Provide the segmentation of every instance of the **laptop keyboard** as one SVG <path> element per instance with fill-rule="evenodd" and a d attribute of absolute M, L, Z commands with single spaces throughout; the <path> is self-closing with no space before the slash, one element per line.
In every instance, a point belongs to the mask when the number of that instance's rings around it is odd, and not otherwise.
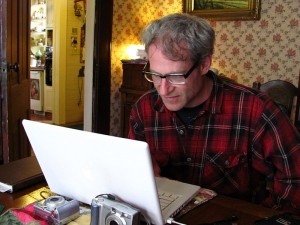
<path fill-rule="evenodd" d="M 171 193 L 160 191 L 158 191 L 158 193 L 160 204 L 161 210 L 163 210 L 167 207 L 173 202 L 181 196 L 173 193 Z"/>

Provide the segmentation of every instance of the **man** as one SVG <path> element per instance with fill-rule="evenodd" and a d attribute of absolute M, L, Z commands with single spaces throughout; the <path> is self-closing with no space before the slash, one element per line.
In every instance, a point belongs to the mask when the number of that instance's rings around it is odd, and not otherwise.
<path fill-rule="evenodd" d="M 154 84 L 155 89 L 142 96 L 133 107 L 131 112 L 129 138 L 145 141 L 149 144 L 153 160 L 155 174 L 198 185 L 214 190 L 218 193 L 262 203 L 266 206 L 300 215 L 300 159 L 300 137 L 295 127 L 290 123 L 289 119 L 266 95 L 252 89 L 227 80 L 221 79 L 210 70 L 211 62 L 214 46 L 215 34 L 209 23 L 202 19 L 184 14 L 173 14 L 151 23 L 145 30 L 142 37 L 148 55 L 149 63 L 143 71 L 146 79 Z M 266 186 L 267 180 L 272 180 L 271 185 Z"/>

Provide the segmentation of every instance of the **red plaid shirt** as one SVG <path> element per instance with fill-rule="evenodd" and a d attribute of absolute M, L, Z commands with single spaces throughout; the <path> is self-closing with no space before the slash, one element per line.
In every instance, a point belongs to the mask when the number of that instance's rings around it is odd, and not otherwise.
<path fill-rule="evenodd" d="M 214 82 L 212 94 L 189 125 L 185 125 L 174 112 L 167 110 L 157 92 L 153 90 L 142 96 L 133 107 L 131 112 L 129 138 L 145 141 L 149 144 L 152 156 L 158 163 L 161 169 L 161 175 L 174 179 L 198 185 L 214 190 L 218 193 L 260 202 L 264 199 L 263 204 L 271 207 L 300 214 L 300 137 L 296 129 L 291 123 L 289 119 L 266 95 L 236 83 L 220 80 L 215 74 L 207 74 Z M 265 182 L 267 177 L 271 177 L 274 181 L 272 186 L 273 192 L 266 193 Z"/>

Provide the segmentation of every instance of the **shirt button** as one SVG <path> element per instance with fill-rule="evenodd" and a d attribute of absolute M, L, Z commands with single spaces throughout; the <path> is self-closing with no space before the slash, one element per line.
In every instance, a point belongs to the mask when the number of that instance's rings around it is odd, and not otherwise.
<path fill-rule="evenodd" d="M 185 160 L 188 162 L 192 161 L 191 160 L 191 158 L 189 157 Z"/>
<path fill-rule="evenodd" d="M 228 161 L 230 160 L 226 160 L 225 163 L 226 166 L 228 166 L 230 162 Z"/>
<path fill-rule="evenodd" d="M 179 134 L 182 135 L 184 134 L 184 131 L 183 130 L 179 130 Z"/>

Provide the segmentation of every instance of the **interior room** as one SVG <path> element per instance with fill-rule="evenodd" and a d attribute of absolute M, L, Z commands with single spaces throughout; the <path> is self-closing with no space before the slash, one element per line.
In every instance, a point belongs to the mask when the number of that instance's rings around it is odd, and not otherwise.
<path fill-rule="evenodd" d="M 297 57 L 298 45 L 297 40 L 299 36 L 298 22 L 300 18 L 297 1 L 278 0 L 280 1 L 261 1 L 260 20 L 210 21 L 216 32 L 216 43 L 212 66 L 221 74 L 247 86 L 252 86 L 254 82 L 264 83 L 270 80 L 279 79 L 286 80 L 298 87 L 299 75 L 299 57 Z M 91 82 L 91 68 L 84 68 L 88 72 L 86 76 L 82 75 L 82 69 L 85 64 L 81 54 L 85 52 L 81 38 L 82 28 L 85 23 L 83 15 L 76 15 L 76 4 L 81 8 L 84 1 L 69 0 L 64 3 L 54 1 L 60 7 L 53 7 L 67 16 L 67 21 L 60 22 L 54 21 L 53 34 L 57 28 L 63 36 L 52 40 L 47 35 L 47 39 L 55 48 L 55 44 L 66 47 L 57 48 L 59 52 L 53 53 L 54 76 L 52 91 L 55 90 L 50 101 L 56 106 L 54 113 L 47 105 L 50 88 L 46 84 L 44 90 L 45 115 L 51 114 L 53 124 L 84 123 L 89 128 L 91 123 L 90 108 L 90 103 L 84 104 L 84 99 L 89 99 L 92 95 L 88 89 L 84 90 L 84 81 Z M 113 18 L 111 48 L 110 127 L 110 134 L 116 136 L 123 136 L 122 101 L 121 103 L 122 89 L 123 69 L 121 60 L 135 58 L 127 52 L 133 46 L 140 47 L 140 34 L 145 25 L 149 22 L 164 15 L 177 12 L 183 12 L 183 2 L 179 0 L 167 1 L 145 1 L 141 4 L 137 1 L 124 1 L 118 0 L 113 2 Z M 87 7 L 94 4 L 94 0 L 86 0 Z M 65 62 L 57 58 L 65 54 Z M 77 40 L 77 46 L 71 43 Z M 51 30 L 48 25 L 47 33 Z M 293 109 L 295 113 L 296 102 Z"/>
<path fill-rule="evenodd" d="M 240 143 L 244 151 L 228 148 L 223 143 L 227 141 L 236 146 L 238 141 L 232 141 L 232 136 L 241 137 L 237 132 L 228 132 L 230 125 L 224 125 L 219 139 L 213 132 L 203 132 L 211 140 L 190 142 L 196 153 L 186 149 L 178 129 L 172 129 L 178 133 L 181 149 L 170 145 L 173 135 L 167 142 L 164 135 L 160 140 L 175 149 L 173 155 L 167 151 L 161 153 L 161 168 L 157 168 L 150 152 L 148 143 L 117 137 L 127 137 L 130 108 L 138 97 L 154 86 L 141 76 L 145 63 L 137 53 L 141 49 L 140 34 L 149 22 L 171 13 L 181 13 L 187 10 L 185 3 L 193 4 L 202 1 L 179 0 L 113 0 L 112 33 L 109 42 L 109 85 L 104 84 L 109 90 L 102 99 L 109 103 L 109 109 L 100 101 L 99 110 L 109 110 L 109 135 L 100 135 L 95 132 L 83 132 L 73 129 L 67 129 L 63 126 L 92 131 L 93 119 L 102 120 L 101 116 L 94 114 L 94 73 L 95 53 L 100 47 L 94 44 L 105 40 L 94 40 L 97 15 L 95 4 L 96 0 L 31 0 L 30 52 L 30 95 L 31 119 L 45 122 L 35 124 L 28 136 L 36 140 L 41 156 L 37 162 L 37 154 L 24 157 L 16 150 L 15 160 L 10 161 L 10 155 L 6 154 L 7 161 L 0 165 L 0 188 L 7 188 L 0 195 L 0 224 L 10 221 L 17 224 L 36 223 L 37 217 L 42 215 L 41 225 L 58 220 L 57 212 L 64 216 L 75 211 L 66 221 L 75 220 L 76 224 L 140 224 L 132 221 L 124 223 L 124 219 L 133 218 L 129 212 L 118 212 L 119 203 L 107 208 L 101 206 L 108 200 L 116 200 L 110 192 L 123 193 L 121 200 L 131 193 L 133 197 L 132 203 L 137 202 L 137 195 L 156 201 L 152 204 L 142 201 L 146 206 L 142 213 L 155 207 L 157 214 L 151 217 L 159 222 L 150 224 L 241 224 L 274 224 L 278 221 L 299 224 L 299 176 L 298 163 L 299 143 L 297 133 L 284 114 L 278 113 L 288 132 L 274 129 L 271 117 L 280 110 L 266 97 L 271 106 L 268 115 L 252 107 L 258 113 L 251 127 L 234 125 L 230 131 L 240 129 L 251 145 Z M 247 86 L 263 90 L 267 81 L 278 80 L 287 82 L 294 87 L 290 118 L 300 131 L 300 97 L 299 93 L 300 79 L 300 19 L 299 0 L 243 0 L 229 2 L 258 2 L 258 18 L 228 19 L 222 12 L 217 19 L 209 19 L 217 35 L 211 69 L 219 75 Z M 159 204 L 157 179 L 163 181 L 163 177 L 154 178 L 157 169 L 163 168 L 164 172 L 187 180 L 191 177 L 201 184 L 204 174 L 213 181 L 204 184 L 212 188 L 190 183 L 194 188 L 193 193 L 175 212 L 180 212 L 180 217 L 175 219 L 170 215 L 165 222 L 161 217 L 161 208 Z M 252 197 L 258 195 L 256 183 L 263 187 L 265 204 L 258 204 Z M 208 152 L 207 148 L 199 145 L 210 141 L 217 146 L 216 152 Z M 11 142 L 15 145 L 20 142 L 30 148 L 29 143 L 16 136 Z M 92 195 L 79 206 L 78 195 Z M 62 200 L 52 208 L 43 207 L 47 202 Z M 296 221 L 289 211 L 279 211 L 286 207 L 298 216 Z M 220 124 L 213 126 L 217 133 L 225 120 L 220 119 Z M 258 120 L 263 120 L 268 122 L 261 124 L 262 129 L 256 129 Z M 139 187 L 141 183 L 151 188 L 151 192 Z M 215 186 L 230 193 L 220 193 L 214 190 Z M 241 86 L 230 83 L 226 87 L 234 86 L 240 92 Z M 251 133 L 255 128 L 257 133 L 263 133 L 259 138 Z M 49 181 L 62 193 L 53 191 Z M 177 180 L 171 187 L 179 190 Z M 271 132 L 263 132 L 266 123 Z M 290 145 L 290 139 L 282 140 L 289 135 L 293 137 Z M 240 191 L 248 199 L 239 198 Z M 257 139 L 259 151 L 254 152 Z M 45 123 L 57 125 L 57 130 Z M 172 162 L 174 154 L 180 160 Z M 15 183 L 7 186 L 6 179 Z M 99 188 L 104 187 L 103 193 L 97 193 Z M 206 128 L 210 131 L 212 126 L 208 123 Z M 240 107 L 233 99 L 231 104 Z M 252 182 L 261 177 L 262 182 Z M 89 203 L 94 203 L 91 213 Z M 1 139 L 8 146 L 9 140 Z M 73 191 L 74 196 L 66 196 Z M 116 146 L 117 138 L 121 144 Z M 45 181 L 46 173 L 50 179 Z M 122 218 L 114 221 L 112 217 Z M 101 71 L 100 76 L 107 76 Z M 21 189 L 13 191 L 16 186 Z M 111 176 L 116 174 L 120 179 Z"/>
<path fill-rule="evenodd" d="M 83 112 L 84 102 L 83 98 L 84 86 L 85 37 L 85 26 L 86 0 L 71 0 L 63 2 L 52 0 L 31 0 L 31 24 L 30 29 L 31 41 L 30 64 L 31 86 L 30 104 L 31 106 L 31 120 L 35 120 L 67 126 L 83 127 Z M 54 19 L 56 13 L 63 14 L 64 21 Z M 64 30 L 63 37 L 58 38 L 54 35 Z M 65 53 L 65 60 L 61 62 L 59 58 Z M 65 39 L 65 44 L 59 39 Z M 65 68 L 62 70 L 55 70 L 58 68 Z"/>

